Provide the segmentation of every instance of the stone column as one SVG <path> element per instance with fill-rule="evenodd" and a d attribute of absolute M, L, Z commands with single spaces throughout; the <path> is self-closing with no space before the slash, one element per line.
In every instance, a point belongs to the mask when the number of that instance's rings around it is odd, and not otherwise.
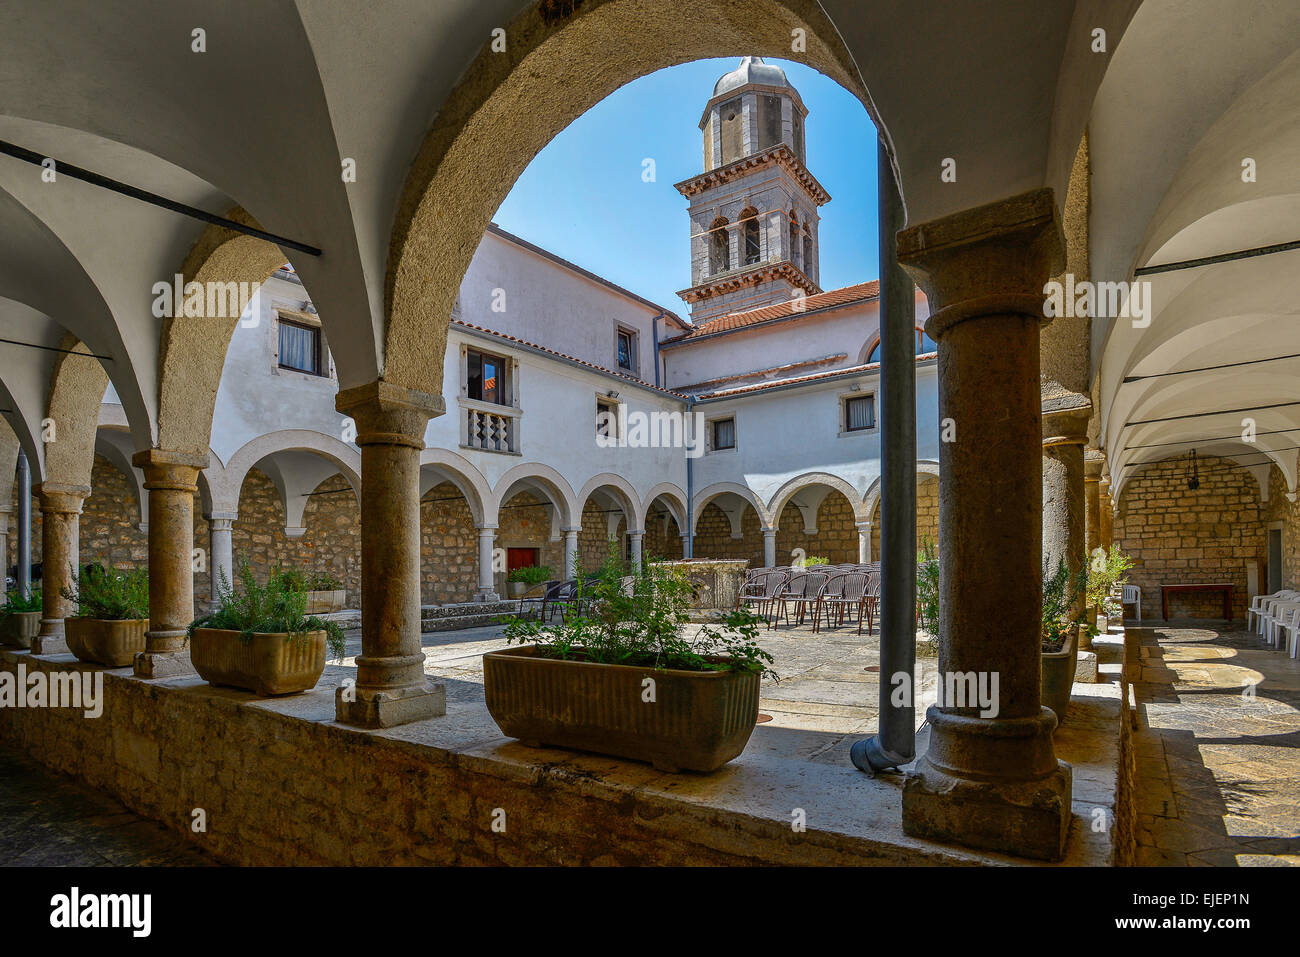
<path fill-rule="evenodd" d="M 1100 546 L 1101 539 L 1100 530 L 1100 512 L 1099 485 L 1104 458 L 1103 454 L 1095 449 L 1088 449 L 1084 456 L 1086 517 L 1086 548 L 1089 555 Z"/>
<path fill-rule="evenodd" d="M 644 530 L 629 530 L 627 533 L 629 541 L 631 566 L 634 571 L 638 571 L 641 569 L 643 557 L 643 546 Z"/>
<path fill-rule="evenodd" d="M 764 555 L 764 566 L 770 568 L 776 566 L 776 529 L 770 528 L 763 528 L 762 531 Z"/>
<path fill-rule="evenodd" d="M 1084 530 L 1084 449 L 1090 406 L 1055 409 L 1049 401 L 1044 403 L 1042 426 L 1043 437 L 1042 532 L 1044 573 L 1053 575 L 1063 559 L 1073 577 L 1087 559 Z M 1081 591 L 1076 597 L 1073 610 L 1076 617 L 1084 612 L 1084 597 Z M 1087 650 L 1092 645 L 1086 637 L 1078 647 Z"/>
<path fill-rule="evenodd" d="M 42 517 L 42 587 L 43 609 L 39 634 L 32 641 L 33 654 L 68 654 L 69 650 L 64 635 L 64 619 L 73 611 L 73 603 L 62 595 L 63 590 L 73 588 L 79 571 L 79 517 L 84 500 L 91 492 L 89 486 L 76 486 L 45 482 L 37 487 Z"/>
<path fill-rule="evenodd" d="M 493 560 L 496 526 L 492 525 L 477 525 L 479 542 L 478 555 L 478 591 L 475 597 L 475 601 L 495 601 L 500 597 L 495 591 Z"/>
<path fill-rule="evenodd" d="M 193 506 L 199 471 L 207 466 L 207 456 L 157 449 L 149 449 L 134 454 L 132 463 L 144 471 L 145 488 L 149 490 L 148 517 L 149 597 L 150 621 L 145 650 L 137 655 L 134 664 L 134 675 L 143 678 L 158 678 L 192 673 L 193 669 L 187 645 L 186 631 L 195 614 L 193 591 Z"/>
<path fill-rule="evenodd" d="M 224 588 L 233 588 L 234 580 L 232 530 L 233 521 L 237 519 L 237 513 L 229 512 L 213 512 L 209 515 L 210 533 L 209 559 L 211 580 L 211 604 L 215 607 L 218 603 L 218 597 L 223 586 L 224 577 Z"/>
<path fill-rule="evenodd" d="M 577 540 L 580 527 L 566 527 L 562 529 L 564 537 L 564 577 L 569 580 L 577 576 Z"/>
<path fill-rule="evenodd" d="M 1110 495 L 1110 483 L 1108 478 L 1103 476 L 1099 482 L 1100 538 L 1100 544 L 1108 553 L 1113 544 L 1113 527 L 1114 507 Z"/>
<path fill-rule="evenodd" d="M 445 687 L 426 678 L 421 638 L 420 545 L 420 453 L 428 420 L 445 412 L 443 398 L 379 381 L 340 391 L 335 398 L 338 411 L 354 419 L 357 429 L 356 443 L 361 449 L 361 567 L 362 653 L 357 659 L 356 685 L 343 684 L 336 692 L 336 720 L 369 728 L 388 727 L 446 714 Z"/>
<path fill-rule="evenodd" d="M 872 562 L 871 548 L 872 540 L 872 523 L 868 521 L 855 523 L 858 533 L 859 555 L 858 563 L 865 564 Z"/>
<path fill-rule="evenodd" d="M 988 705 L 951 696 L 929 710 L 930 747 L 904 779 L 903 827 L 911 835 L 1041 859 L 1062 858 L 1071 815 L 1071 768 L 1055 758 L 1052 739 L 1056 716 L 1041 704 L 1040 671 L 1042 456 L 1039 335 L 1044 318 L 1043 284 L 1061 269 L 1063 241 L 1052 190 L 1040 189 L 904 230 L 898 234 L 898 259 L 926 293 L 933 311 L 925 330 L 938 344 L 940 422 L 953 422 L 956 440 L 941 443 L 939 540 L 941 603 L 938 670 L 941 685 L 969 674 L 984 688 Z"/>
<path fill-rule="evenodd" d="M 9 564 L 8 554 L 8 541 L 10 516 L 12 512 L 12 507 L 4 503 L 0 508 L 0 575 L 7 576 Z"/>

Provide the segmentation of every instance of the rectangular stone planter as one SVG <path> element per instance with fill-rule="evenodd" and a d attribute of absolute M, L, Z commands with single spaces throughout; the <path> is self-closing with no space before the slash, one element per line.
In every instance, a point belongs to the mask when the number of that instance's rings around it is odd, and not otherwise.
<path fill-rule="evenodd" d="M 145 650 L 146 644 L 145 636 L 149 626 L 149 619 L 121 620 L 106 620 L 77 617 L 68 617 L 64 622 L 66 642 L 70 651 L 81 661 L 106 665 L 115 668 L 127 667 L 133 664 L 136 654 Z"/>
<path fill-rule="evenodd" d="M 309 615 L 328 614 L 342 610 L 346 600 L 346 591 L 342 589 L 323 591 L 307 591 L 307 603 L 305 614 Z"/>
<path fill-rule="evenodd" d="M 1078 628 L 1071 633 L 1065 645 L 1059 652 L 1041 652 L 1041 702 L 1056 714 L 1059 728 L 1067 713 L 1076 670 L 1078 654 Z"/>
<path fill-rule="evenodd" d="M 714 771 L 742 752 L 757 722 L 760 679 L 756 673 L 683 671 L 555 659 L 541 656 L 535 645 L 484 654 L 484 680 L 487 709 L 504 734 L 532 747 L 557 746 L 649 762 L 662 771 Z M 654 701 L 644 701 L 646 678 L 653 679 Z"/>
<path fill-rule="evenodd" d="M 42 612 L 37 611 L 31 612 L 18 612 L 8 615 L 0 627 L 0 635 L 3 639 L 3 644 L 14 647 L 30 649 L 33 640 L 39 632 Z"/>
<path fill-rule="evenodd" d="M 239 631 L 201 628 L 195 630 L 190 650 L 192 663 L 199 676 L 211 684 L 245 689 L 264 697 L 303 692 L 314 687 L 324 670 L 327 647 L 326 634 L 322 629 L 302 636 L 256 633 L 245 643 Z"/>

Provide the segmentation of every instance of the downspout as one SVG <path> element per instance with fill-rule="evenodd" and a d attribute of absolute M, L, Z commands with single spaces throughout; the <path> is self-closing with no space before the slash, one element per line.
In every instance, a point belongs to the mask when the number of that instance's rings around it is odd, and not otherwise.
<path fill-rule="evenodd" d="M 881 620 L 878 726 L 876 735 L 853 744 L 850 755 L 855 766 L 870 775 L 910 763 L 915 758 L 915 726 L 916 492 L 915 295 L 912 281 L 897 263 L 896 233 L 904 226 L 901 197 L 895 183 L 891 161 L 882 139 L 878 141 L 878 182 L 881 342 Z M 893 700 L 900 681 L 905 682 L 905 704 L 897 706 Z"/>
<path fill-rule="evenodd" d="M 687 526 L 684 539 L 684 559 L 693 558 L 693 515 L 694 509 L 693 468 L 694 458 L 690 453 L 689 446 L 686 451 L 686 493 L 687 497 L 685 518 Z M 686 400 L 686 421 L 694 428 L 693 408 L 694 402 L 694 396 L 688 396 Z M 698 441 L 703 441 L 703 436 L 692 436 Z"/>
<path fill-rule="evenodd" d="M 31 492 L 29 464 L 24 451 L 19 450 L 17 467 L 18 497 L 18 513 L 17 572 L 16 581 L 19 594 L 25 598 L 30 597 L 31 583 Z"/>

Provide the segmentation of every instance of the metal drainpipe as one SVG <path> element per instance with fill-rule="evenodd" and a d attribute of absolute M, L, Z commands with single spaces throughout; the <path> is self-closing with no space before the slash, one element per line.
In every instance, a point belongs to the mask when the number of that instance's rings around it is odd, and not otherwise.
<path fill-rule="evenodd" d="M 694 458 L 688 453 L 686 459 L 686 491 L 687 495 L 686 508 L 686 536 L 684 540 L 684 559 L 693 558 L 693 466 Z M 686 401 L 686 412 L 687 422 L 694 428 L 694 421 L 692 412 L 694 403 L 693 397 L 688 397 Z M 692 436 L 699 441 L 704 441 L 704 436 Z"/>
<path fill-rule="evenodd" d="M 662 311 L 652 322 L 655 375 L 654 383 L 656 387 L 661 387 L 661 373 L 660 375 L 661 364 L 659 344 L 659 332 L 658 323 L 666 317 L 666 312 Z"/>
<path fill-rule="evenodd" d="M 882 490 L 881 503 L 881 621 L 878 728 L 876 735 L 856 742 L 851 749 L 853 765 L 870 775 L 910 763 L 915 758 L 915 667 L 916 535 L 915 295 L 912 281 L 897 263 L 896 233 L 904 226 L 900 196 L 894 180 L 891 161 L 882 140 L 878 142 L 879 253 L 880 259 Z M 891 701 L 896 688 L 895 677 L 905 675 L 908 704 L 900 708 Z"/>
<path fill-rule="evenodd" d="M 16 583 L 20 594 L 25 598 L 30 595 L 31 581 L 31 493 L 29 464 L 24 452 L 19 450 L 17 469 L 18 493 L 18 514 L 17 570 Z"/>

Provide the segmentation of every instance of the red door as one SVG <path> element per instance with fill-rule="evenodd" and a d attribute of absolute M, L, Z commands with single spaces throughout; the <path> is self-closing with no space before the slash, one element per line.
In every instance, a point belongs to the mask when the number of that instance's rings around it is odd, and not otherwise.
<path fill-rule="evenodd" d="M 539 550 L 535 548 L 507 548 L 507 573 L 522 567 L 530 567 L 538 564 Z"/>

